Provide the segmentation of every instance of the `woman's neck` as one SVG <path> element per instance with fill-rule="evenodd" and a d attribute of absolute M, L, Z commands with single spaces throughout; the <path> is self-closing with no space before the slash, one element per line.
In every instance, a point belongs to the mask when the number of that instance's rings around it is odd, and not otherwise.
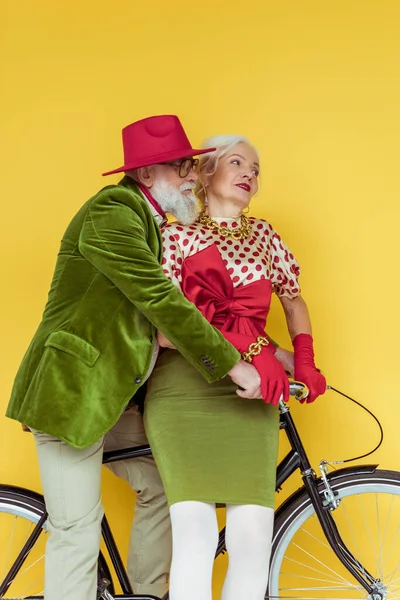
<path fill-rule="evenodd" d="M 243 208 L 233 201 L 229 202 L 229 201 L 220 202 L 216 199 L 209 199 L 208 204 L 205 208 L 205 212 L 212 217 L 237 218 L 241 216 Z"/>

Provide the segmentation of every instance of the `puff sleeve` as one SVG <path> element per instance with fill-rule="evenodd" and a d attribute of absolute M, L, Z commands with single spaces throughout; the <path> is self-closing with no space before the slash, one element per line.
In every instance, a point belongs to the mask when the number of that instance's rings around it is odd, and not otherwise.
<path fill-rule="evenodd" d="M 290 249 L 286 246 L 277 232 L 273 231 L 270 238 L 271 275 L 271 280 L 275 293 L 279 296 L 287 297 L 293 299 L 300 295 L 301 290 L 299 285 L 300 267 Z"/>

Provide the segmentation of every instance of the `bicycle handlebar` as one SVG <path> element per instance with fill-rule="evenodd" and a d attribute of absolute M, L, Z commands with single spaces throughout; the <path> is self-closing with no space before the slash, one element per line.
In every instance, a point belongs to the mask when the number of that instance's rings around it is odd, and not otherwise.
<path fill-rule="evenodd" d="M 289 378 L 289 395 L 297 400 L 301 400 L 306 398 L 309 394 L 309 390 L 307 386 L 303 383 L 299 381 Z M 238 389 L 243 390 L 244 388 L 239 387 L 238 385 Z M 282 395 L 280 401 L 283 402 Z"/>
<path fill-rule="evenodd" d="M 291 379 L 289 379 L 290 389 L 290 396 L 295 398 L 297 400 L 301 400 L 306 398 L 309 394 L 309 390 L 307 386 L 303 383 L 302 382 Z"/>

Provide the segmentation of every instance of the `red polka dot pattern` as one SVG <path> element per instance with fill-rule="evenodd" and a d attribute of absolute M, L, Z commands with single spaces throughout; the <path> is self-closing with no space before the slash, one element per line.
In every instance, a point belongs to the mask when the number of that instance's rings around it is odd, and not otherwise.
<path fill-rule="evenodd" d="M 212 231 L 197 223 L 190 226 L 184 226 L 172 223 L 164 227 L 162 233 L 164 249 L 164 256 L 162 260 L 162 267 L 164 272 L 176 285 L 180 286 L 184 259 L 206 248 L 212 244 L 216 245 L 234 285 L 245 285 L 251 282 L 264 279 L 270 279 L 273 285 L 274 290 L 278 295 L 293 298 L 300 293 L 298 278 L 300 274 L 300 268 L 294 256 L 271 225 L 262 219 L 250 218 L 252 226 L 252 234 L 246 240 L 235 240 L 221 236 L 216 230 Z M 239 222 L 232 219 L 214 218 L 221 225 L 234 228 L 239 226 Z"/>

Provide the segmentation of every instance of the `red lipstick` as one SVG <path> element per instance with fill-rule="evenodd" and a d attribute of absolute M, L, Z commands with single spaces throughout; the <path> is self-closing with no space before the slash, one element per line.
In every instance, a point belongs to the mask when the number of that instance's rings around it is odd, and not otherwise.
<path fill-rule="evenodd" d="M 250 185 L 249 185 L 246 183 L 241 183 L 237 184 L 234 184 L 238 187 L 245 190 L 246 192 L 250 192 L 251 190 Z"/>

